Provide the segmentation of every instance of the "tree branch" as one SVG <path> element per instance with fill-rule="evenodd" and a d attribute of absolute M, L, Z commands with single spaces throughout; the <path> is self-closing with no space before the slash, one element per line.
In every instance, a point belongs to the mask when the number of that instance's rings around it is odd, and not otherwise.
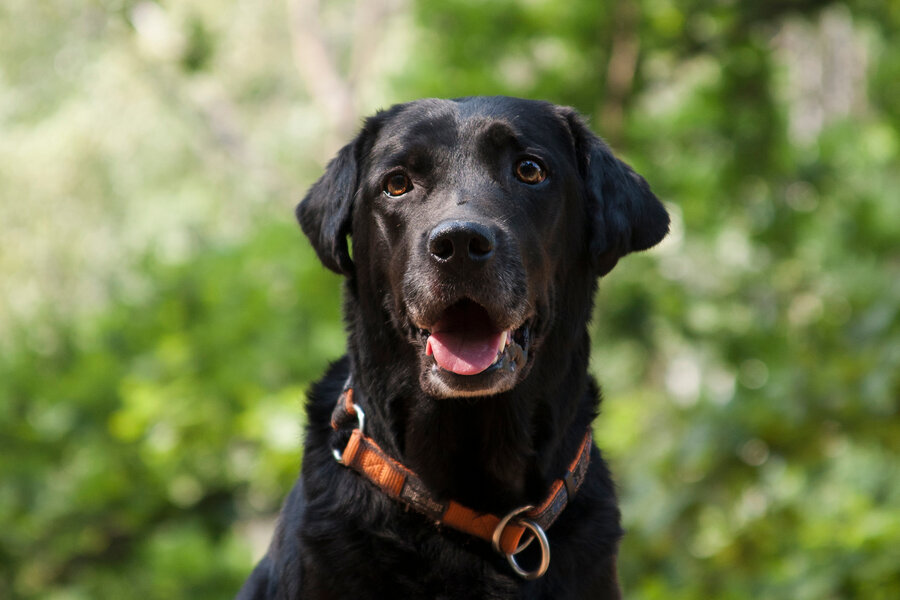
<path fill-rule="evenodd" d="M 604 136 L 614 142 L 621 139 L 624 127 L 624 105 L 631 92 L 639 54 L 640 41 L 637 29 L 639 15 L 637 5 L 629 0 L 621 0 L 616 6 L 613 22 L 614 32 L 606 77 L 606 93 L 601 112 L 601 118 Z"/>

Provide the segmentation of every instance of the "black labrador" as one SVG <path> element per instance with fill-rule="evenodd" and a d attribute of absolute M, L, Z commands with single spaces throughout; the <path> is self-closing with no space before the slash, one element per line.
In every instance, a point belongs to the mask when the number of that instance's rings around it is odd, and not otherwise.
<path fill-rule="evenodd" d="M 655 246 L 668 232 L 669 216 L 644 179 L 616 157 L 572 109 L 541 102 L 503 97 L 475 97 L 453 100 L 429 99 L 398 105 L 369 118 L 356 138 L 339 152 L 296 209 L 300 224 L 325 266 L 345 276 L 344 313 L 349 334 L 348 351 L 310 391 L 302 473 L 284 505 L 270 549 L 237 595 L 242 599 L 620 598 L 615 559 L 622 530 L 611 476 L 589 434 L 601 398 L 588 369 L 590 342 L 587 328 L 598 278 L 611 270 L 623 255 Z"/>

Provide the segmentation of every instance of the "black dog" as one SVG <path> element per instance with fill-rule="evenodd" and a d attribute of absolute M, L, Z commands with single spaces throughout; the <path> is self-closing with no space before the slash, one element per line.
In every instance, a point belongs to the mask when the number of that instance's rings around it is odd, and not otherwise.
<path fill-rule="evenodd" d="M 587 371 L 589 355 L 588 321 L 598 277 L 610 271 L 622 255 L 654 246 L 667 234 L 669 217 L 646 183 L 591 133 L 573 110 L 538 101 L 492 97 L 419 101 L 393 107 L 367 120 L 357 138 L 340 151 L 297 208 L 298 219 L 324 265 L 346 276 L 344 311 L 349 333 L 348 352 L 311 391 L 302 474 L 285 503 L 271 547 L 239 593 L 239 598 L 319 599 L 412 598 L 619 598 L 615 559 L 621 532 L 613 482 L 588 432 L 599 407 L 599 392 Z"/>

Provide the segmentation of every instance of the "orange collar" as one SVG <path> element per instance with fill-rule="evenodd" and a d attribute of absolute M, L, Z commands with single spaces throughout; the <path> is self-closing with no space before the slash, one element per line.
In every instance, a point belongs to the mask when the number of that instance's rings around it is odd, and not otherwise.
<path fill-rule="evenodd" d="M 489 513 L 481 513 L 453 501 L 441 501 L 433 497 L 419 477 L 412 471 L 386 454 L 376 442 L 363 433 L 365 415 L 360 407 L 353 402 L 353 389 L 348 384 L 339 398 L 332 416 L 331 426 L 336 431 L 346 424 L 356 422 L 344 451 L 333 450 L 337 461 L 361 474 L 387 494 L 430 518 L 436 522 L 491 542 L 497 552 L 504 554 L 515 572 L 526 579 L 534 579 L 543 575 L 549 566 L 550 552 L 545 532 L 553 523 L 583 483 L 589 466 L 592 441 L 590 429 L 586 432 L 575 458 L 569 466 L 563 478 L 554 481 L 546 498 L 540 506 L 527 506 L 515 509 L 502 518 Z M 520 568 L 515 558 L 533 539 L 538 539 L 542 553 L 541 565 L 531 572 Z M 531 534 L 524 543 L 519 544 L 527 531 Z"/>

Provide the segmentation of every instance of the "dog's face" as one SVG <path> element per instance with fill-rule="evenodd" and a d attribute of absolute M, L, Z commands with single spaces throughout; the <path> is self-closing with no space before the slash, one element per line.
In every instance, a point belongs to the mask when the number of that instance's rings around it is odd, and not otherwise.
<path fill-rule="evenodd" d="M 368 120 L 360 135 L 338 154 L 298 208 L 300 222 L 326 266 L 351 277 L 358 285 L 357 294 L 373 295 L 394 332 L 414 350 L 422 390 L 433 397 L 486 396 L 508 391 L 524 381 L 541 354 L 543 343 L 564 318 L 567 302 L 559 294 L 573 277 L 589 281 L 609 271 L 623 254 L 655 245 L 667 232 L 668 216 L 643 179 L 617 160 L 600 140 L 591 134 L 572 110 L 541 102 L 498 97 L 452 101 L 425 100 L 395 107 Z M 353 238 L 353 259 L 346 246 L 346 235 Z"/>

